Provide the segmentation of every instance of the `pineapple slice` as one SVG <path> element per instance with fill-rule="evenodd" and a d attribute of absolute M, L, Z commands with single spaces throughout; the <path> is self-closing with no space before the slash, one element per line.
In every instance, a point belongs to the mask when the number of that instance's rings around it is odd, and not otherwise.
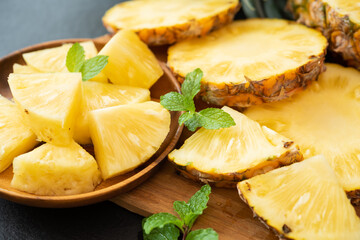
<path fill-rule="evenodd" d="M 79 116 L 75 125 L 74 140 L 81 144 L 90 144 L 91 142 L 89 129 L 88 122 L 88 112 L 94 110 L 113 106 L 134 103 L 144 102 L 150 100 L 150 91 L 147 89 L 124 86 L 94 82 L 90 82 L 86 81 L 88 82 L 83 82 L 83 99 L 81 112 Z"/>
<path fill-rule="evenodd" d="M 40 74 L 10 74 L 8 81 L 9 85 L 15 101 L 19 106 L 33 132 L 36 134 L 39 140 L 59 145 L 68 145 L 72 140 L 73 132 L 75 121 L 79 111 L 79 107 L 81 103 L 81 73 L 42 73 Z"/>
<path fill-rule="evenodd" d="M 41 72 L 34 68 L 26 65 L 22 65 L 15 63 L 13 66 L 13 73 L 18 74 L 28 74 L 41 73 Z"/>
<path fill-rule="evenodd" d="M 19 190 L 38 195 L 47 195 L 56 196 L 78 194 L 93 191 L 97 185 L 101 182 L 101 175 L 96 162 L 92 156 L 77 144 L 72 142 L 66 147 L 55 146 L 51 144 L 44 144 L 30 152 L 19 156 L 14 159 L 13 166 L 14 177 L 11 182 L 12 187 Z"/>
<path fill-rule="evenodd" d="M 321 31 L 327 38 L 329 42 L 329 52 L 343 62 L 360 70 L 360 9 L 359 0 L 288 0 L 288 6 L 293 12 L 298 21 L 310 27 L 313 27 Z"/>
<path fill-rule="evenodd" d="M 238 188 L 240 196 L 252 209 L 254 213 L 258 216 L 263 223 L 271 227 L 278 235 L 280 239 L 327 240 L 340 240 L 338 239 L 355 240 L 360 239 L 360 221 L 345 194 L 333 171 L 323 156 L 316 156 L 290 166 L 284 167 L 239 183 Z"/>
<path fill-rule="evenodd" d="M 107 179 L 130 171 L 134 169 L 149 159 L 160 147 L 169 132 L 171 118 L 169 112 L 156 102 L 149 101 L 149 102 L 117 106 L 96 110 L 90 112 L 89 123 L 91 138 L 94 144 L 95 154 L 102 173 L 103 179 Z"/>
<path fill-rule="evenodd" d="M 344 67 L 334 64 L 326 64 L 327 71 L 320 75 L 318 82 L 313 83 L 311 87 L 302 93 L 290 100 L 265 105 L 251 108 L 244 112 L 247 116 L 293 140 L 299 145 L 305 157 L 309 157 L 319 154 L 325 155 L 330 164 L 335 171 L 345 191 L 352 193 L 356 191 L 360 193 L 360 84 L 360 73 L 353 69 Z M 353 193 L 353 197 L 360 197 Z"/>
<path fill-rule="evenodd" d="M 123 30 L 115 34 L 99 53 L 101 55 L 109 56 L 108 63 L 102 72 L 109 78 L 112 83 L 116 84 L 132 86 L 136 87 L 149 88 L 159 79 L 163 72 L 155 56 L 139 38 L 135 33 L 127 30 Z"/>
<path fill-rule="evenodd" d="M 326 39 L 317 31 L 292 22 L 276 19 L 250 19 L 252 20 L 237 21 L 203 38 L 183 41 L 170 47 L 168 51 L 168 64 L 181 80 L 196 67 L 201 68 L 204 73 L 202 81 L 202 90 L 200 94 L 205 101 L 218 105 L 223 105 L 244 107 L 283 99 L 306 87 L 311 81 L 316 80 L 319 74 L 324 70 L 323 64 L 327 43 Z"/>
<path fill-rule="evenodd" d="M 204 0 L 200 1 L 186 0 L 169 1 L 167 0 L 138 0 L 124 2 L 117 5 L 108 10 L 102 19 L 104 24 L 110 32 L 114 32 L 120 29 L 129 29 L 137 33 L 143 42 L 149 45 L 156 45 L 171 44 L 177 41 L 182 40 L 187 38 L 203 36 L 214 30 L 219 28 L 232 21 L 233 17 L 240 8 L 239 0 Z"/>
<path fill-rule="evenodd" d="M 4 170 L 10 166 L 14 158 L 19 155 L 32 149 L 37 143 L 35 134 L 23 123 L 23 119 L 21 113 L 17 107 L 16 104 L 5 98 L 0 95 L 0 127 L 1 131 L 0 136 L 0 142 L 2 143 L 0 147 L 0 172 L 4 171 Z"/>
<path fill-rule="evenodd" d="M 230 114 L 236 123 L 236 126 L 217 130 L 209 130 L 202 128 L 185 141 L 184 145 L 178 150 L 172 151 L 168 156 L 170 161 L 174 162 L 183 174 L 187 177 L 207 183 L 215 183 L 216 186 L 223 187 L 235 187 L 237 182 L 271 170 L 298 161 L 302 161 L 302 155 L 299 151 L 298 147 L 292 141 L 246 117 L 246 116 L 239 112 L 227 107 L 222 107 L 224 111 Z"/>

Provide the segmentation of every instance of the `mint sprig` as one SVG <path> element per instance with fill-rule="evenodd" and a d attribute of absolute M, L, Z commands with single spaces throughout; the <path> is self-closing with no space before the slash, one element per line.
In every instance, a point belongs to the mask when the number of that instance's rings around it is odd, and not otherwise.
<path fill-rule="evenodd" d="M 108 56 L 100 55 L 98 55 L 92 58 L 85 60 L 85 52 L 83 47 L 78 43 L 74 43 L 70 49 L 69 50 L 66 57 L 66 66 L 69 72 L 81 72 L 82 74 L 82 81 L 86 81 L 94 77 L 100 73 L 103 68 L 107 65 L 108 61 Z"/>
<path fill-rule="evenodd" d="M 180 125 L 183 124 L 191 131 L 195 131 L 199 127 L 203 127 L 207 129 L 217 129 L 230 127 L 235 125 L 233 118 L 227 113 L 221 109 L 213 108 L 208 108 L 203 110 L 199 112 L 196 112 L 194 101 L 194 98 L 201 89 L 201 81 L 203 74 L 202 70 L 198 68 L 193 71 L 187 74 L 181 88 L 181 94 L 176 92 L 170 92 L 160 97 L 160 102 L 162 106 L 171 111 L 186 111 L 180 116 L 178 121 Z"/>
<path fill-rule="evenodd" d="M 157 213 L 143 220 L 143 230 L 144 240 L 176 240 L 180 235 L 181 230 L 183 240 L 207 240 L 205 239 L 214 240 L 218 240 L 218 235 L 212 228 L 191 231 L 191 229 L 196 220 L 203 212 L 207 207 L 207 205 L 211 191 L 211 187 L 208 185 L 204 185 L 201 189 L 192 196 L 188 202 L 182 201 L 175 201 L 173 205 L 174 209 L 180 217 L 180 219 L 169 213 Z"/>

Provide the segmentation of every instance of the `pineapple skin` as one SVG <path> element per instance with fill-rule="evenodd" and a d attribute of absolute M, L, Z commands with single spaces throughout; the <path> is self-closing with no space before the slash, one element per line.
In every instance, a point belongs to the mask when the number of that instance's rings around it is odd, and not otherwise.
<path fill-rule="evenodd" d="M 297 22 L 301 23 L 319 30 L 327 39 L 329 43 L 328 49 L 330 54 L 331 54 L 341 62 L 345 63 L 346 65 L 351 66 L 360 70 L 360 24 L 352 21 L 349 17 L 338 12 L 322 0 L 288 0 L 287 7 L 293 14 Z"/>
<path fill-rule="evenodd" d="M 231 23 L 236 13 L 240 10 L 241 6 L 240 2 L 234 2 L 232 6 L 226 10 L 221 12 L 214 16 L 210 16 L 205 18 L 192 20 L 185 23 L 167 27 L 162 27 L 150 29 L 142 29 L 134 32 L 138 34 L 138 35 L 141 40 L 148 45 L 152 46 L 172 44 L 179 41 L 186 39 L 197 37 L 201 37 L 206 35 L 211 32 L 220 28 L 229 23 Z M 104 25 L 107 30 L 112 33 L 115 33 L 120 30 L 114 25 L 106 19 L 106 15 L 111 13 L 112 8 L 106 12 L 106 13 L 102 19 Z"/>

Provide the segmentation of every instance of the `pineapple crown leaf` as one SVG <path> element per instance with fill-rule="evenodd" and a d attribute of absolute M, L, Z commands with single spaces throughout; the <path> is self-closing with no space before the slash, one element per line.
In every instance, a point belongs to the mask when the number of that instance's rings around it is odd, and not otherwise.
<path fill-rule="evenodd" d="M 196 113 L 194 98 L 201 90 L 201 80 L 203 76 L 202 70 L 198 68 L 193 71 L 187 74 L 181 88 L 181 93 L 174 92 L 170 92 L 160 97 L 160 102 L 162 106 L 171 111 L 182 111 L 186 112 L 179 117 L 179 125 L 183 124 L 191 131 L 195 131 L 199 127 L 203 127 L 207 129 L 214 129 L 225 128 L 236 125 L 234 121 L 230 115 L 221 109 L 213 108 L 208 108 Z"/>
<path fill-rule="evenodd" d="M 144 240 L 167 239 L 178 239 L 181 230 L 184 239 L 188 240 L 201 239 L 218 240 L 218 234 L 214 230 L 210 228 L 191 231 L 191 229 L 198 216 L 200 216 L 207 207 L 207 205 L 211 191 L 211 187 L 208 185 L 203 185 L 201 189 L 194 194 L 187 203 L 184 201 L 174 201 L 174 209 L 179 215 L 180 219 L 169 213 L 158 213 L 144 219 L 142 225 L 144 233 Z"/>
<path fill-rule="evenodd" d="M 69 50 L 66 57 L 66 66 L 69 72 L 81 72 L 82 74 L 82 81 L 86 81 L 98 75 L 107 64 L 108 62 L 108 56 L 100 55 L 98 55 L 92 58 L 85 60 L 85 52 L 83 47 L 78 43 L 74 43 L 70 49 Z"/>

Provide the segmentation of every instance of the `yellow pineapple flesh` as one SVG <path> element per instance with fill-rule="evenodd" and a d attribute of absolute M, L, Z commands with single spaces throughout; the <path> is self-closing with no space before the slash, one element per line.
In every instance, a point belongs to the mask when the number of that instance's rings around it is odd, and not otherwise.
<path fill-rule="evenodd" d="M 28 124 L 37 136 L 39 140 L 58 145 L 68 145 L 72 140 L 75 122 L 79 112 L 82 99 L 81 80 L 81 73 L 42 73 L 40 74 L 10 74 L 8 81 L 9 85 L 15 101 L 20 108 Z"/>
<path fill-rule="evenodd" d="M 12 187 L 19 190 L 38 195 L 46 195 L 55 196 L 79 194 L 93 191 L 97 185 L 101 182 L 101 175 L 96 162 L 94 158 L 80 146 L 72 141 L 68 146 L 64 147 L 57 146 L 50 144 L 44 144 L 30 152 L 26 153 L 15 158 L 13 164 L 13 168 L 14 176 L 11 182 Z"/>
<path fill-rule="evenodd" d="M 83 100 L 82 105 L 81 112 L 76 122 L 74 136 L 74 140 L 82 144 L 87 144 L 91 143 L 89 128 L 88 123 L 88 113 L 93 110 L 114 106 L 119 105 L 150 101 L 150 91 L 147 89 L 125 86 L 85 81 L 87 82 L 83 82 Z"/>
<path fill-rule="evenodd" d="M 240 196 L 252 209 L 255 215 L 265 224 L 274 230 L 281 239 L 326 240 L 333 240 L 344 239 L 351 240 L 360 239 L 360 221 L 341 186 L 333 170 L 323 156 L 315 156 L 298 163 L 274 170 L 270 172 L 239 183 L 238 188 Z"/>
<path fill-rule="evenodd" d="M 215 183 L 216 186 L 231 187 L 235 187 L 237 182 L 268 171 L 278 167 L 302 160 L 302 155 L 294 142 L 267 128 L 250 119 L 241 113 L 228 107 L 221 108 L 231 115 L 237 125 L 232 127 L 215 130 L 209 130 L 202 128 L 185 141 L 184 145 L 178 150 L 174 150 L 169 155 L 169 160 L 176 164 L 179 169 L 183 172 L 185 176 L 207 183 Z"/>
<path fill-rule="evenodd" d="M 102 72 L 108 77 L 111 82 L 115 84 L 132 86 L 136 87 L 149 88 L 159 79 L 163 72 L 155 56 L 146 45 L 139 38 L 135 33 L 127 30 L 123 30 L 115 34 L 99 53 L 101 55 L 109 56 L 108 63 L 105 67 Z"/>
<path fill-rule="evenodd" d="M 30 66 L 26 65 L 22 65 L 15 63 L 13 66 L 13 73 L 18 74 L 28 74 L 41 73 L 40 71 Z"/>
<path fill-rule="evenodd" d="M 137 33 L 142 41 L 150 45 L 155 45 L 170 44 L 183 39 L 203 36 L 212 31 L 219 28 L 232 21 L 233 17 L 240 8 L 240 4 L 238 0 L 204 0 L 200 1 L 184 0 L 171 1 L 165 0 L 138 0 L 136 1 L 127 1 L 116 5 L 107 11 L 103 18 L 103 22 L 109 31 L 114 32 L 123 29 L 129 29 Z"/>
<path fill-rule="evenodd" d="M 293 140 L 298 144 L 305 157 L 309 157 L 319 154 L 325 155 L 343 187 L 348 192 L 360 189 L 360 81 L 360 73 L 353 69 L 334 64 L 326 64 L 327 71 L 320 75 L 318 82 L 313 83 L 307 90 L 289 100 L 250 108 L 244 112 L 247 116 Z"/>
<path fill-rule="evenodd" d="M 89 121 L 90 134 L 94 145 L 95 155 L 102 173 L 103 179 L 107 179 L 130 171 L 134 169 L 146 161 L 158 150 L 168 134 L 171 120 L 170 113 L 157 102 L 148 101 L 148 102 L 116 106 L 92 111 L 90 112 Z"/>
<path fill-rule="evenodd" d="M 10 166 L 14 158 L 19 155 L 32 149 L 37 143 L 35 134 L 31 131 L 29 127 L 24 124 L 22 115 L 16 104 L 5 98 L 0 95 L 0 140 L 1 144 L 0 149 L 0 172 L 4 171 L 4 170 Z"/>
<path fill-rule="evenodd" d="M 290 96 L 302 89 L 318 77 L 323 70 L 323 64 L 327 43 L 326 38 L 319 32 L 296 23 L 278 19 L 252 19 L 234 22 L 221 29 L 201 38 L 186 40 L 171 46 L 168 51 L 168 65 L 181 81 L 187 73 L 192 71 L 196 67 L 201 68 L 204 73 L 202 81 L 202 90 L 200 94 L 205 101 L 218 105 L 246 107 L 267 102 L 277 101 Z"/>

